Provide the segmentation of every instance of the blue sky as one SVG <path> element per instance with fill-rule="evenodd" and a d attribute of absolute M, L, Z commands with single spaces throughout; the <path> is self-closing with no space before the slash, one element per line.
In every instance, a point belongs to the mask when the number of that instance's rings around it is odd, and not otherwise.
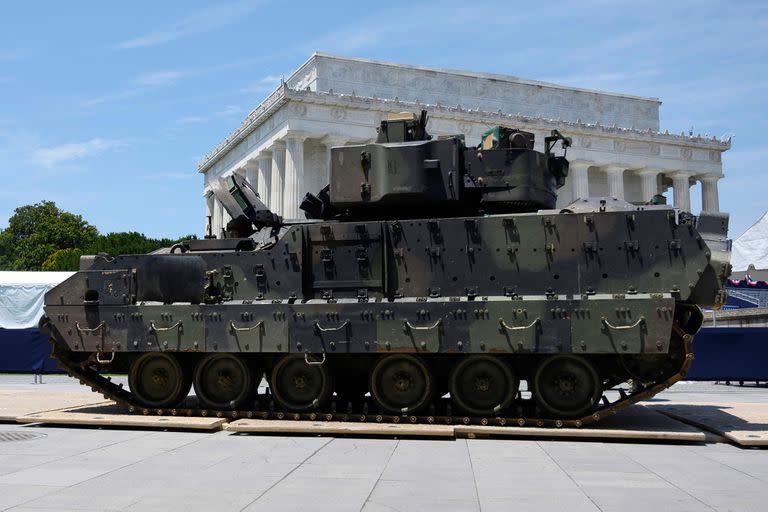
<path fill-rule="evenodd" d="M 731 213 L 731 236 L 740 234 L 768 208 L 768 173 L 763 170 L 768 159 L 768 4 L 764 2 L 632 2 L 598 1 L 499 3 L 403 2 L 295 2 L 245 1 L 212 4 L 201 2 L 34 2 L 6 2 L 0 22 L 0 228 L 16 207 L 46 199 L 83 216 L 103 232 L 137 230 L 152 236 L 174 237 L 203 231 L 202 178 L 195 163 L 222 140 L 280 81 L 316 51 L 428 66 L 500 73 L 563 84 L 661 98 L 661 129 L 734 137 L 732 149 L 724 155 L 725 180 L 720 183 L 721 208 Z M 699 186 L 691 190 L 695 210 L 700 202 Z"/>

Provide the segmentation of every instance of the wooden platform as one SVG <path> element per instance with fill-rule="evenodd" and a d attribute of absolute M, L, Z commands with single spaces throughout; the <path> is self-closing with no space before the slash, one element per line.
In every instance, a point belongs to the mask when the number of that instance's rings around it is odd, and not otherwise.
<path fill-rule="evenodd" d="M 354 422 L 271 420 L 242 419 L 231 422 L 224 428 L 228 431 L 242 433 L 268 433 L 285 434 L 296 433 L 322 435 L 381 436 L 396 437 L 402 436 L 417 437 L 455 437 L 455 427 L 451 425 L 417 424 L 404 423 L 400 424 L 359 423 Z"/>
<path fill-rule="evenodd" d="M 131 427 L 214 431 L 222 429 L 227 420 L 222 418 L 141 415 L 130 414 L 110 401 L 105 405 L 89 406 L 21 415 L 15 419 L 20 423 L 41 423 L 65 425 L 77 425 L 101 427 Z"/>
<path fill-rule="evenodd" d="M 605 418 L 596 423 L 580 428 L 554 428 L 479 426 L 455 426 L 456 437 L 500 436 L 509 437 L 534 437 L 588 439 L 614 439 L 689 442 L 714 442 L 716 438 L 688 424 L 681 422 L 640 405 L 634 405 L 614 415 Z"/>
<path fill-rule="evenodd" d="M 33 413 L 66 409 L 79 406 L 106 404 L 113 403 L 105 400 L 103 396 L 89 391 L 64 392 L 60 391 L 44 391 L 44 384 L 34 389 L 14 390 L 0 390 L 0 421 L 15 422 L 17 417 Z"/>
<path fill-rule="evenodd" d="M 553 428 L 487 426 L 475 425 L 415 425 L 408 423 L 391 424 L 281 420 L 283 421 L 243 419 L 231 422 L 225 427 L 226 431 L 245 433 L 268 433 L 277 434 L 298 433 L 318 435 L 341 435 L 447 437 L 481 437 L 500 436 L 513 438 L 526 437 L 535 437 L 583 439 L 620 439 L 689 442 L 699 442 L 712 441 L 714 437 L 694 427 L 638 405 L 635 405 L 614 416 L 605 419 L 593 426 L 578 429 L 568 428 L 557 429 Z"/>
<path fill-rule="evenodd" d="M 716 433 L 733 442 L 743 446 L 768 446 L 768 404 L 760 403 L 703 403 L 649 402 L 647 406 L 670 417 Z"/>
<path fill-rule="evenodd" d="M 231 432 L 251 433 L 331 435 L 350 436 L 428 437 L 444 438 L 481 437 L 599 439 L 693 442 L 709 442 L 725 440 L 744 446 L 768 446 L 768 404 L 752 403 L 703 403 L 651 402 L 635 405 L 617 414 L 580 429 L 564 428 L 509 427 L 466 425 L 381 424 L 372 423 L 242 419 L 228 422 L 225 418 L 138 415 L 131 414 L 97 394 L 85 392 L 47 392 L 40 387 L 33 390 L 0 390 L 0 421 L 105 427 L 188 429 L 211 431 L 225 429 Z"/>

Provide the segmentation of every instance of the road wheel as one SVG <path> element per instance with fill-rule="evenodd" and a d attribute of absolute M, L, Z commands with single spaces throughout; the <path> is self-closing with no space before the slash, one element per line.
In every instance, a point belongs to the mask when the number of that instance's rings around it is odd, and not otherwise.
<path fill-rule="evenodd" d="M 328 401 L 333 389 L 330 373 L 326 365 L 308 365 L 303 355 L 294 354 L 283 357 L 271 371 L 270 382 L 271 391 L 276 401 L 284 408 L 291 411 L 300 412 L 313 410 L 321 408 Z"/>
<path fill-rule="evenodd" d="M 544 360 L 537 369 L 533 381 L 533 392 L 534 398 L 539 406 L 545 413 L 554 417 L 571 418 L 579 417 L 592 411 L 597 404 L 602 394 L 602 382 L 592 364 L 587 360 L 581 357 L 572 355 L 555 355 Z"/>
<path fill-rule="evenodd" d="M 484 355 L 473 355 L 462 360 L 454 369 L 449 379 L 451 397 L 461 409 L 469 413 L 480 416 L 488 416 L 497 414 L 508 408 L 515 398 L 519 385 L 519 381 L 514 375 L 510 367 L 501 358 Z"/>
<path fill-rule="evenodd" d="M 185 369 L 174 355 L 166 353 L 147 352 L 137 358 L 131 365 L 129 372 L 129 387 L 136 400 L 141 406 L 149 408 L 172 408 L 179 404 L 188 394 L 191 386 L 191 380 L 189 376 L 189 372 Z"/>
<path fill-rule="evenodd" d="M 223 354 L 210 354 L 201 360 L 196 367 L 193 380 L 195 392 L 202 406 L 213 409 L 236 409 L 247 403 L 254 393 L 254 376 L 243 359 L 235 355 L 222 353 Z"/>
<path fill-rule="evenodd" d="M 382 358 L 376 363 L 371 376 L 371 394 L 380 407 L 388 412 L 396 414 L 415 414 L 421 410 L 429 404 L 434 393 L 434 385 L 432 375 L 422 360 L 414 356 L 406 354 L 393 354 Z"/>

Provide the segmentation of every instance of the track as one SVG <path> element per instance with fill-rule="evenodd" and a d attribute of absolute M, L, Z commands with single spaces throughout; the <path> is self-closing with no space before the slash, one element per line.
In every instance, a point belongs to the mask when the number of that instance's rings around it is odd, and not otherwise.
<path fill-rule="evenodd" d="M 331 421 L 394 423 L 408 422 L 415 424 L 468 424 L 519 427 L 528 426 L 558 428 L 566 427 L 579 428 L 614 414 L 631 405 L 650 398 L 671 386 L 685 376 L 693 360 L 691 348 L 693 335 L 685 332 L 676 322 L 673 326 L 673 336 L 681 339 L 683 351 L 683 362 L 678 372 L 665 380 L 647 384 L 643 389 L 630 393 L 620 390 L 620 399 L 610 402 L 604 394 L 600 406 L 588 415 L 575 419 L 558 419 L 537 417 L 531 400 L 518 399 L 510 409 L 516 412 L 515 416 L 476 417 L 451 414 L 453 408 L 450 399 L 440 399 L 429 407 L 430 415 L 406 416 L 372 413 L 378 407 L 368 400 L 354 407 L 345 406 L 343 412 L 339 411 L 338 403 L 332 400 L 327 410 L 308 413 L 298 413 L 275 410 L 275 405 L 268 394 L 260 395 L 255 402 L 257 408 L 242 410 L 216 410 L 188 407 L 165 409 L 146 408 L 136 403 L 130 392 L 99 373 L 95 361 L 77 362 L 70 357 L 73 353 L 65 349 L 63 343 L 59 343 L 47 325 L 41 325 L 41 329 L 47 329 L 52 347 L 52 355 L 69 376 L 79 379 L 80 383 L 125 407 L 132 413 L 150 415 L 195 416 L 240 419 Z"/>

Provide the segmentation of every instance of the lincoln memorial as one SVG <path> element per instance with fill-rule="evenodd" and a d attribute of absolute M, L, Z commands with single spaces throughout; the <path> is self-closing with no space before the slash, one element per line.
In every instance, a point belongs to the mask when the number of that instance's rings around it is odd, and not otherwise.
<path fill-rule="evenodd" d="M 671 134 L 659 127 L 660 99 L 575 88 L 509 76 L 476 72 L 436 69 L 315 53 L 245 118 L 242 124 L 201 160 L 198 167 L 203 176 L 206 201 L 206 229 L 219 237 L 230 218 L 211 192 L 210 180 L 233 173 L 242 174 L 253 186 L 270 209 L 288 219 L 304 217 L 298 206 L 306 191 L 315 193 L 328 183 L 331 146 L 375 140 L 378 123 L 390 113 L 429 110 L 428 130 L 433 136 L 465 134 L 467 145 L 478 145 L 482 132 L 499 124 L 536 133 L 537 149 L 543 151 L 543 139 L 554 128 L 573 139 L 573 145 L 568 151 L 570 174 L 559 192 L 558 207 L 588 196 L 612 196 L 632 202 L 643 202 L 671 188 L 674 206 L 690 212 L 690 187 L 700 181 L 702 211 L 719 212 L 718 182 L 723 176 L 721 154 L 730 148 L 730 141 L 690 134 Z"/>

